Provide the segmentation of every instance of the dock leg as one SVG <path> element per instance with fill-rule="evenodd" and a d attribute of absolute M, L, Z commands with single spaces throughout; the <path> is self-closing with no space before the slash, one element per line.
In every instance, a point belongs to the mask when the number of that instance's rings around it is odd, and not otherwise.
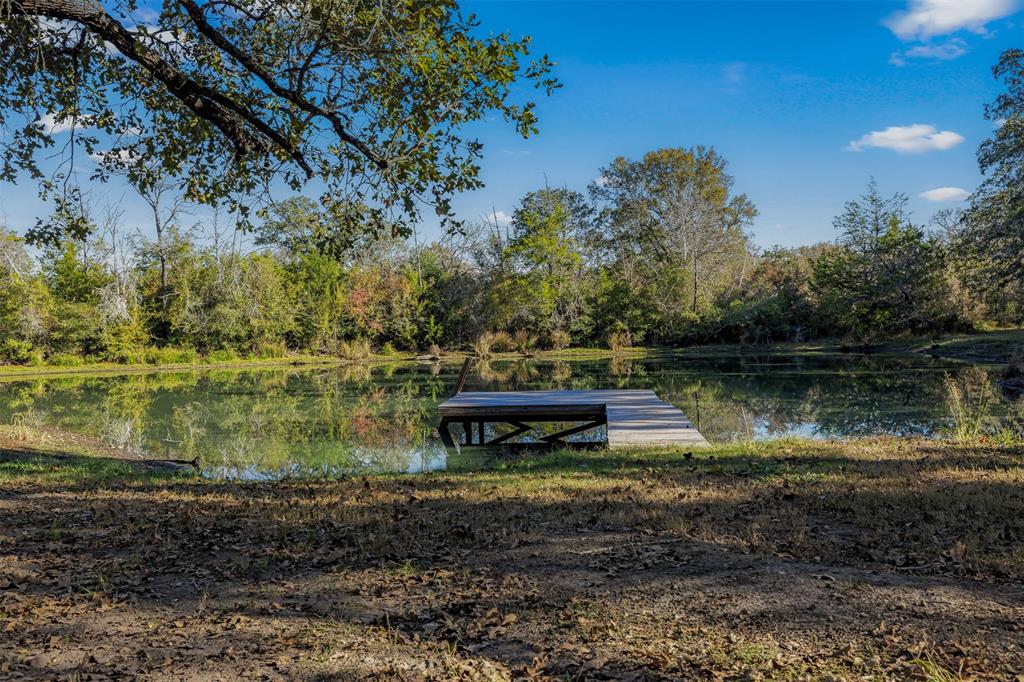
<path fill-rule="evenodd" d="M 450 421 L 443 417 L 438 427 L 438 431 L 444 446 L 448 448 L 454 448 L 454 441 L 451 434 L 450 427 Z"/>
<path fill-rule="evenodd" d="M 470 447 L 473 443 L 473 432 L 472 423 L 467 420 L 463 421 L 463 426 L 465 434 L 465 445 Z"/>
<path fill-rule="evenodd" d="M 478 445 L 486 445 L 485 428 L 485 424 L 482 420 L 478 424 Z"/>

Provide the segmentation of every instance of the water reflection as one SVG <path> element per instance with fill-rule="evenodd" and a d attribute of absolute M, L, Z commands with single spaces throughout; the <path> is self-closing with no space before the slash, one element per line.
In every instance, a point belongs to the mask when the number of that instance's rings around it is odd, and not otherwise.
<path fill-rule="evenodd" d="M 0 382 L 0 423 L 41 424 L 89 435 L 132 454 L 190 460 L 199 457 L 207 475 L 228 478 L 279 478 L 293 476 L 332 476 L 368 472 L 418 472 L 454 467 L 473 467 L 478 454 L 445 452 L 436 434 L 436 406 L 451 394 L 459 368 L 457 364 L 428 363 L 224 371 L 182 372 L 45 378 Z M 845 438 L 875 434 L 932 435 L 948 425 L 941 378 L 968 371 L 968 365 L 916 356 L 795 355 L 626 358 L 597 361 L 522 361 L 479 363 L 465 390 L 649 388 L 681 408 L 711 441 L 798 435 L 819 438 Z M 1003 394 L 992 404 L 990 418 L 998 426 L 1019 429 L 1024 422 L 1022 401 Z"/>

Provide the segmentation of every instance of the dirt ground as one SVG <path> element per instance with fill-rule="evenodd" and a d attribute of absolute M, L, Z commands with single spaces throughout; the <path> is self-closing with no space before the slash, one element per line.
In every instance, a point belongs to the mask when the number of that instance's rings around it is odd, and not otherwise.
<path fill-rule="evenodd" d="M 8 679 L 342 679 L 889 680 L 1024 679 L 1024 448 L 887 439 L 847 443 L 786 442 L 712 449 L 706 453 L 560 453 L 490 472 L 308 482 L 228 483 L 96 467 L 80 458 L 0 441 L 0 514 L 0 677 Z"/>

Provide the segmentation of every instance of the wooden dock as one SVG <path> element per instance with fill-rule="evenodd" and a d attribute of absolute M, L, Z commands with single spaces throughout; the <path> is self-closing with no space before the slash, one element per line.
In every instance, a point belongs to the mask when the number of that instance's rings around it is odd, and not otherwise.
<path fill-rule="evenodd" d="M 530 432 L 535 424 L 543 422 L 583 422 L 575 426 L 540 438 L 541 442 L 564 443 L 568 436 L 607 426 L 607 446 L 613 448 L 664 446 L 696 447 L 706 445 L 707 441 L 678 408 L 661 400 L 652 390 L 591 390 L 569 391 L 551 390 L 547 391 L 476 392 L 458 393 L 439 407 L 440 421 L 439 432 L 446 445 L 453 446 L 454 442 L 450 429 L 452 423 L 462 424 L 465 435 L 462 445 L 496 445 Z M 488 438 L 485 427 L 488 423 L 512 425 L 511 431 Z M 597 444 L 592 441 L 583 441 L 587 444 Z"/>

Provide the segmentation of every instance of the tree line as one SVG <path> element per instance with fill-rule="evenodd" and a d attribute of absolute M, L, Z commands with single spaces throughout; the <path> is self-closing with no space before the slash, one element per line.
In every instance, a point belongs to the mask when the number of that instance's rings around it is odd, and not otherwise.
<path fill-rule="evenodd" d="M 203 226 L 186 227 L 187 213 L 170 186 L 147 190 L 155 221 L 155 238 L 126 230 L 116 208 L 91 221 L 89 239 L 66 238 L 33 254 L 12 232 L 0 232 L 0 359 L 7 363 L 70 362 L 75 358 L 128 362 L 188 360 L 195 355 L 279 357 L 290 351 L 345 355 L 356 341 L 379 351 L 467 347 L 489 332 L 493 341 L 554 348 L 613 344 L 680 345 L 721 342 L 764 343 L 839 337 L 861 345 L 908 334 L 927 335 L 975 328 L 987 323 L 1018 324 L 1024 319 L 1024 283 L 1017 262 L 1007 263 L 991 249 L 992 211 L 985 197 L 1001 194 L 993 187 L 972 210 L 937 214 L 928 226 L 912 222 L 904 195 L 883 196 L 874 181 L 835 218 L 836 241 L 795 248 L 756 249 L 746 231 L 758 211 L 749 198 L 736 191 L 725 160 L 711 147 L 659 149 L 637 159 L 615 158 L 584 193 L 565 188 L 542 187 L 523 196 L 507 225 L 487 220 L 424 245 L 379 230 L 344 231 L 343 204 L 327 207 L 300 195 L 275 204 L 248 241 L 216 219 Z"/>

